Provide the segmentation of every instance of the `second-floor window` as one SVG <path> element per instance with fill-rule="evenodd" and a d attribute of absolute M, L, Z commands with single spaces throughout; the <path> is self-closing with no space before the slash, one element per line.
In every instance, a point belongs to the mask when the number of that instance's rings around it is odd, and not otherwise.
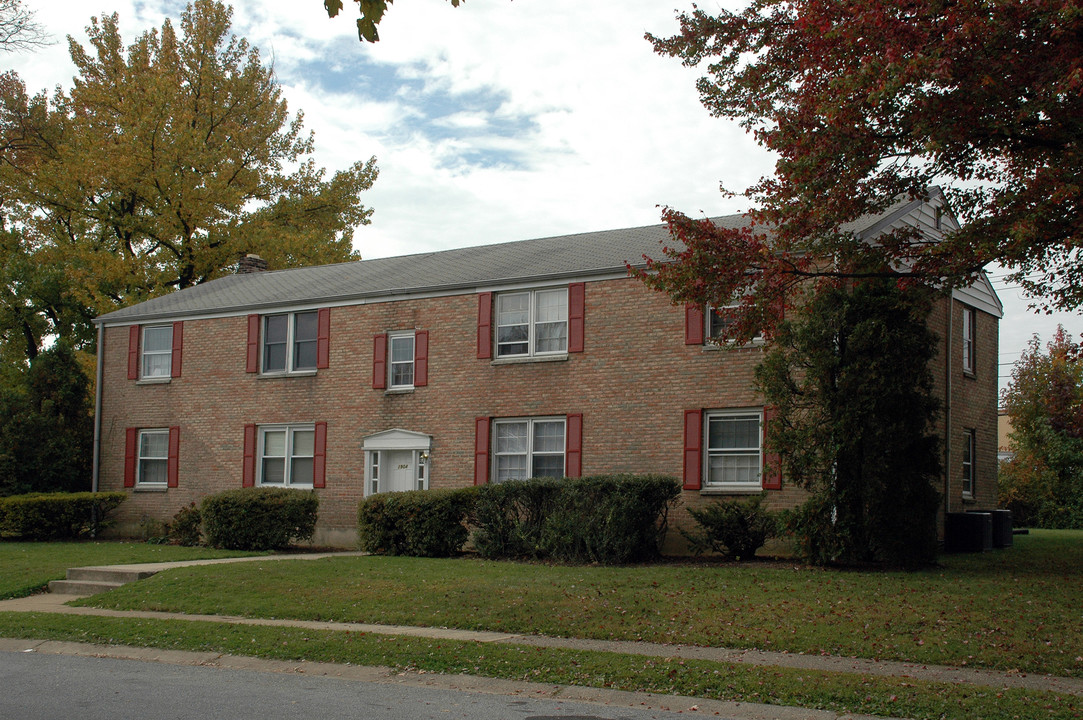
<path fill-rule="evenodd" d="M 496 297 L 496 357 L 528 356 L 563 353 L 568 352 L 568 288 L 551 289 L 504 293 Z"/>
<path fill-rule="evenodd" d="M 265 373 L 315 370 L 317 366 L 318 328 L 318 313 L 314 311 L 263 316 L 263 339 L 262 368 Z"/>
<path fill-rule="evenodd" d="M 968 307 L 964 307 L 962 317 L 962 365 L 964 372 L 971 373 L 975 373 L 975 331 L 976 311 L 972 308 Z"/>
<path fill-rule="evenodd" d="M 171 367 L 173 336 L 173 325 L 162 325 L 160 326 L 147 326 L 143 328 L 141 378 L 168 378 L 171 374 Z"/>
<path fill-rule="evenodd" d="M 408 388 L 414 386 L 415 364 L 415 337 L 413 333 L 393 335 L 388 336 L 389 376 L 389 388 Z"/>

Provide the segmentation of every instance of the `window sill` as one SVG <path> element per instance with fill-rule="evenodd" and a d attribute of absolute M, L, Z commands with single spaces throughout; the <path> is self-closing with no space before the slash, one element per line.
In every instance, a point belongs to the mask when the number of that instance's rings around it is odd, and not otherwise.
<path fill-rule="evenodd" d="M 705 487 L 700 490 L 700 495 L 750 495 L 759 494 L 764 489 L 759 485 L 744 487 Z"/>
<path fill-rule="evenodd" d="M 172 377 L 155 377 L 153 378 L 142 378 L 136 381 L 136 385 L 151 385 L 170 384 Z"/>
<path fill-rule="evenodd" d="M 155 485 L 146 484 L 142 485 L 136 485 L 133 489 L 134 492 L 167 492 L 168 488 L 167 485 Z"/>
<path fill-rule="evenodd" d="M 976 372 L 972 370 L 968 370 L 964 369 L 962 373 L 964 377 L 972 379 L 976 379 Z"/>
<path fill-rule="evenodd" d="M 275 379 L 301 377 L 312 377 L 317 375 L 318 370 L 301 370 L 303 371 L 284 372 L 262 373 L 257 374 L 259 379 Z"/>
<path fill-rule="evenodd" d="M 977 504 L 977 501 L 972 494 L 963 493 L 961 498 L 963 505 L 973 505 Z"/>
<path fill-rule="evenodd" d="M 315 490 L 314 486 L 311 484 L 306 485 L 294 484 L 268 483 L 257 483 L 255 487 L 280 488 L 302 490 Z"/>
<path fill-rule="evenodd" d="M 765 345 L 764 339 L 756 339 L 748 343 L 738 344 L 728 341 L 724 343 L 719 343 L 708 340 L 704 344 L 702 349 L 706 352 L 729 351 L 752 350 L 757 350 L 762 349 Z"/>
<path fill-rule="evenodd" d="M 408 387 L 403 387 L 391 388 L 384 391 L 384 396 L 395 395 L 405 395 L 414 393 L 415 389 L 413 385 Z"/>
<path fill-rule="evenodd" d="M 492 366 L 531 363 L 569 361 L 569 354 L 563 354 L 532 356 L 519 356 L 493 359 L 490 363 Z"/>

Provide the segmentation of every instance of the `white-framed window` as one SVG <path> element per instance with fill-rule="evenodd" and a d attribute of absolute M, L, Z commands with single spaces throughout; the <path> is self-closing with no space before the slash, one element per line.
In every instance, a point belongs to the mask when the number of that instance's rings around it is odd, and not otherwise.
<path fill-rule="evenodd" d="M 168 378 L 171 374 L 173 331 L 173 325 L 143 326 L 142 349 L 142 378 Z"/>
<path fill-rule="evenodd" d="M 493 448 L 494 482 L 500 482 L 513 479 L 526 479 L 540 477 L 563 477 L 565 473 L 565 417 L 543 417 L 536 418 L 501 419 L 493 421 Z"/>
<path fill-rule="evenodd" d="M 966 429 L 964 432 L 964 438 L 962 458 L 962 492 L 964 496 L 973 497 L 975 484 L 976 431 L 972 429 Z"/>
<path fill-rule="evenodd" d="M 724 332 L 729 326 L 733 324 L 733 320 L 728 316 L 727 311 L 738 308 L 742 305 L 742 301 L 735 301 L 729 304 L 718 306 L 714 306 L 708 305 L 705 317 L 706 324 L 705 333 L 705 337 L 709 340 L 717 340 L 722 337 Z M 762 340 L 762 335 L 758 334 L 753 338 L 752 343 L 760 343 Z"/>
<path fill-rule="evenodd" d="M 415 365 L 415 333 L 409 333 L 391 333 L 388 337 L 388 388 L 393 389 L 414 387 Z"/>
<path fill-rule="evenodd" d="M 258 481 L 260 485 L 295 487 L 313 487 L 314 473 L 315 429 L 313 425 L 273 425 L 259 427 L 258 454 Z"/>
<path fill-rule="evenodd" d="M 732 489 L 744 489 L 759 488 L 761 484 L 762 458 L 763 415 L 761 410 L 720 410 L 706 412 L 705 433 L 705 486 L 710 487 Z"/>
<path fill-rule="evenodd" d="M 168 428 L 143 430 L 139 431 L 138 448 L 138 457 L 136 482 L 137 486 L 158 486 L 163 487 L 167 486 L 168 476 L 169 433 Z"/>
<path fill-rule="evenodd" d="M 318 311 L 313 311 L 301 312 L 263 316 L 262 367 L 264 373 L 289 372 L 315 370 L 317 366 L 318 332 Z"/>
<path fill-rule="evenodd" d="M 741 303 L 732 303 L 727 305 L 718 307 L 714 306 L 708 306 L 708 311 L 706 317 L 706 337 L 716 340 L 722 336 L 724 331 L 733 322 L 726 316 L 725 310 L 738 307 Z"/>
<path fill-rule="evenodd" d="M 975 373 L 975 332 L 976 312 L 974 308 L 964 306 L 962 316 L 962 365 L 964 372 L 971 373 Z"/>
<path fill-rule="evenodd" d="M 568 288 L 556 288 L 504 293 L 496 296 L 496 358 L 567 353 L 568 345 Z"/>

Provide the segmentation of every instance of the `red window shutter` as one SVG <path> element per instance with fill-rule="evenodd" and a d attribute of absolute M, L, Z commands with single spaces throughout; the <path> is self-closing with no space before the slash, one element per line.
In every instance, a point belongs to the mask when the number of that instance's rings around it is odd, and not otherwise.
<path fill-rule="evenodd" d="M 127 376 L 129 380 L 136 380 L 139 378 L 140 364 L 140 337 L 141 327 L 138 325 L 132 325 L 129 329 L 128 371 Z"/>
<path fill-rule="evenodd" d="M 415 335 L 415 362 L 414 381 L 413 383 L 415 387 L 422 387 L 427 385 L 428 365 L 429 331 L 418 331 Z"/>
<path fill-rule="evenodd" d="M 685 321 L 685 345 L 702 345 L 704 342 L 704 333 L 705 315 L 703 307 L 697 304 L 687 304 L 685 310 L 686 314 Z"/>
<path fill-rule="evenodd" d="M 247 319 L 247 341 L 246 372 L 251 373 L 255 373 L 259 371 L 259 342 L 260 316 L 257 314 L 250 314 Z"/>
<path fill-rule="evenodd" d="M 584 348 L 584 329 L 585 283 L 571 283 L 568 289 L 568 352 L 573 353 L 582 352 Z"/>
<path fill-rule="evenodd" d="M 763 467 L 761 473 L 761 487 L 766 490 L 782 490 L 782 480 L 781 457 L 776 453 L 763 452 Z M 766 447 L 770 423 L 776 415 L 776 410 L 772 407 L 765 407 L 763 413 L 764 420 L 763 427 L 763 442 Z"/>
<path fill-rule="evenodd" d="M 566 468 L 565 473 L 566 477 L 580 477 L 582 473 L 582 426 L 583 418 L 582 414 L 571 414 L 566 417 Z"/>
<path fill-rule="evenodd" d="M 324 488 L 326 476 L 326 446 L 327 426 L 327 422 L 318 422 L 315 424 L 314 443 L 313 484 L 314 488 Z"/>
<path fill-rule="evenodd" d="M 179 467 L 179 438 L 180 430 L 179 426 L 171 426 L 169 430 L 167 469 L 167 487 L 174 488 L 178 487 Z"/>
<path fill-rule="evenodd" d="M 701 490 L 702 458 L 702 410 L 696 409 L 694 410 L 686 410 L 684 414 L 684 453 L 683 476 L 683 488 L 687 490 Z"/>
<path fill-rule="evenodd" d="M 171 364 L 171 377 L 176 378 L 181 377 L 182 363 L 183 337 L 183 321 L 178 321 L 173 323 L 172 351 Z"/>
<path fill-rule="evenodd" d="M 137 454 L 138 434 L 138 428 L 126 428 L 126 435 L 125 456 L 124 471 L 124 488 L 130 488 L 135 486 Z"/>
<path fill-rule="evenodd" d="M 477 359 L 488 359 L 492 357 L 492 292 L 479 293 L 477 340 Z"/>
<path fill-rule="evenodd" d="M 387 350 L 388 338 L 387 334 L 379 334 L 374 337 L 372 388 L 377 389 L 385 389 L 387 381 Z"/>
<path fill-rule="evenodd" d="M 475 467 L 474 485 L 483 485 L 489 483 L 489 457 L 490 417 L 477 417 L 476 422 Z"/>
<path fill-rule="evenodd" d="M 242 476 L 242 487 L 254 487 L 256 454 L 256 425 L 252 424 L 247 424 L 244 428 L 244 442 Z"/>
<path fill-rule="evenodd" d="M 329 344 L 330 322 L 330 308 L 323 308 L 318 311 L 317 364 L 317 369 L 325 369 L 329 367 Z"/>

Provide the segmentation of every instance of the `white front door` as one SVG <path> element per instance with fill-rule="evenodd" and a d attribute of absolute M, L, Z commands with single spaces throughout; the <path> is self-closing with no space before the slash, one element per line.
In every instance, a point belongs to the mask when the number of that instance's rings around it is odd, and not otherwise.
<path fill-rule="evenodd" d="M 383 492 L 397 492 L 417 489 L 417 479 L 416 452 L 412 450 L 395 451 L 389 450 L 383 452 L 385 465 L 386 479 L 379 489 Z"/>

